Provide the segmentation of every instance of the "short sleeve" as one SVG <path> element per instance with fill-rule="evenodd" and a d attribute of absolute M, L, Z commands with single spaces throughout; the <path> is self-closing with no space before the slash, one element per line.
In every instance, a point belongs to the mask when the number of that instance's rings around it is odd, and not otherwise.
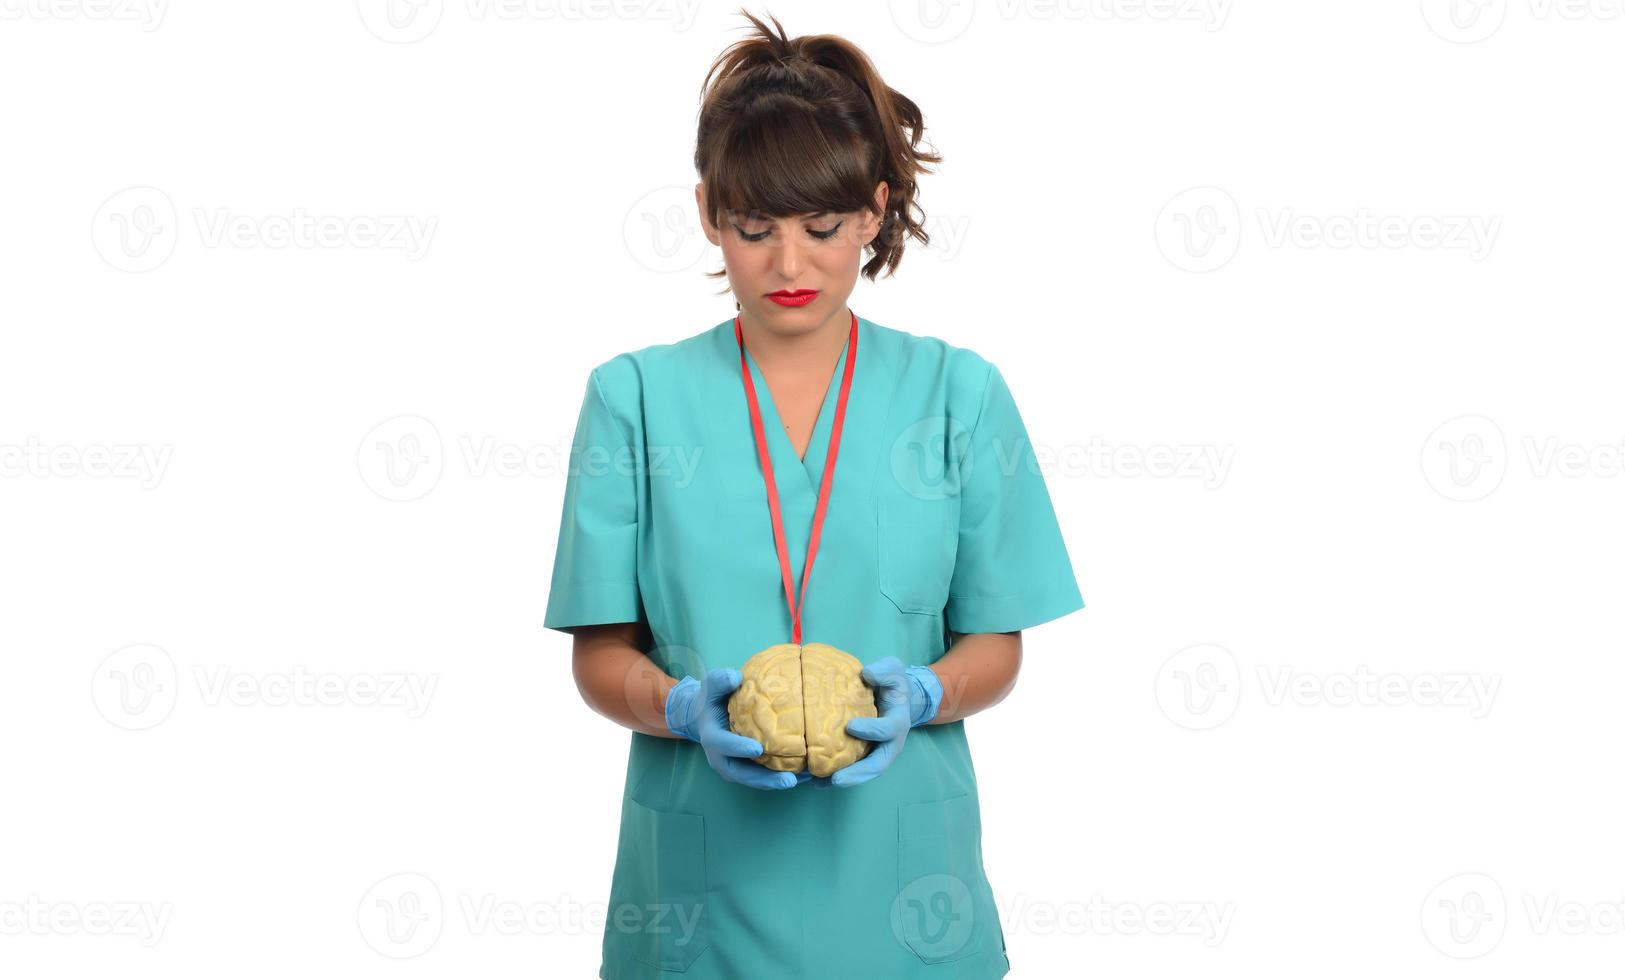
<path fill-rule="evenodd" d="M 639 621 L 642 611 L 637 578 L 638 501 L 635 456 L 624 431 L 613 415 L 595 369 L 589 378 L 571 448 L 562 514 L 544 627 L 562 630 L 575 626 Z"/>
<path fill-rule="evenodd" d="M 958 633 L 1009 632 L 1032 627 L 1084 607 L 1042 472 L 1013 398 L 998 368 L 990 364 L 979 410 L 960 462 L 961 509 L 956 560 L 945 612 L 948 629 Z"/>

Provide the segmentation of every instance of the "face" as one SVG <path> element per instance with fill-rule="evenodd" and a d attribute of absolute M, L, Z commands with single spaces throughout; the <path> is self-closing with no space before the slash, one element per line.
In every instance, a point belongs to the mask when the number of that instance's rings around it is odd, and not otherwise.
<path fill-rule="evenodd" d="M 812 214 L 773 218 L 745 212 L 719 212 L 720 227 L 709 224 L 702 185 L 696 187 L 696 197 L 708 239 L 722 250 L 726 272 L 744 317 L 775 332 L 794 333 L 815 330 L 836 316 L 844 317 L 861 265 L 863 248 L 878 235 L 887 194 L 884 181 L 876 189 L 876 211 Z M 784 295 L 811 291 L 811 298 Z"/>

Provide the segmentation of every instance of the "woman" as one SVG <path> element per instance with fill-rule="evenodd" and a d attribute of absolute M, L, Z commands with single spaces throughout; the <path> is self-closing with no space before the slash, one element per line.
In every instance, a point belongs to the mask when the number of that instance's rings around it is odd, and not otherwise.
<path fill-rule="evenodd" d="M 754 34 L 724 51 L 707 76 L 698 136 L 696 200 L 710 241 L 720 247 L 738 315 L 686 339 L 617 356 L 592 370 L 578 423 L 545 625 L 573 633 L 575 681 L 592 708 L 633 730 L 600 974 L 605 980 L 908 977 L 999 978 L 1010 969 L 992 893 L 981 864 L 978 792 L 962 719 L 1001 700 L 1015 683 L 1023 630 L 1083 606 L 1053 511 L 1013 398 L 998 370 L 973 352 L 861 319 L 846 306 L 867 247 L 866 277 L 898 266 L 906 236 L 926 242 L 914 202 L 921 165 L 940 159 L 918 148 L 923 120 L 915 103 L 887 87 L 859 49 L 835 36 L 784 37 L 750 16 Z M 803 637 L 826 643 L 861 659 L 878 716 L 851 720 L 845 731 L 870 744 L 866 756 L 826 777 L 776 771 L 756 761 L 764 746 L 729 729 L 727 701 L 752 653 Z"/>

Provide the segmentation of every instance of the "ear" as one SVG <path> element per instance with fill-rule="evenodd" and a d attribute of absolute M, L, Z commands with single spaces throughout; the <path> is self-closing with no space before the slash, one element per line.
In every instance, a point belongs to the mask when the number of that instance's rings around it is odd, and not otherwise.
<path fill-rule="evenodd" d="M 864 212 L 863 223 L 860 238 L 867 245 L 872 245 L 882 226 L 887 203 L 889 199 L 889 186 L 885 181 L 881 181 L 876 187 L 873 210 Z"/>

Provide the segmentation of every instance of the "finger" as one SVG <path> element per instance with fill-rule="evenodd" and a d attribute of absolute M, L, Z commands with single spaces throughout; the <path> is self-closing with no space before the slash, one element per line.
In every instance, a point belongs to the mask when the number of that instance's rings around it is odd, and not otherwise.
<path fill-rule="evenodd" d="M 720 700 L 738 688 L 742 682 L 742 674 L 737 668 L 716 668 L 708 673 L 705 683 L 705 689 L 709 700 L 713 702 Z"/>
<path fill-rule="evenodd" d="M 765 790 L 774 790 L 787 789 L 798 785 L 794 773 L 771 770 L 753 763 L 731 758 L 724 758 L 724 777 L 732 781 L 753 788 Z"/>
<path fill-rule="evenodd" d="M 906 718 L 911 716 L 910 694 L 906 686 L 906 677 L 903 684 L 894 685 L 888 684 L 878 689 L 876 701 L 879 712 L 882 716 L 892 716 L 901 715 Z"/>
<path fill-rule="evenodd" d="M 714 751 L 724 756 L 737 758 L 754 759 L 762 755 L 764 749 L 759 741 L 733 732 L 718 730 L 714 730 L 705 733 L 702 740 L 705 748 L 709 751 Z"/>
<path fill-rule="evenodd" d="M 885 678 L 896 675 L 902 672 L 903 668 L 899 659 L 894 656 L 888 656 L 865 666 L 861 672 L 862 677 L 873 685 L 879 686 Z"/>
<path fill-rule="evenodd" d="M 895 738 L 903 729 L 903 721 L 895 714 L 889 712 L 879 717 L 873 718 L 862 717 L 853 719 L 846 725 L 846 731 L 849 735 L 872 742 L 885 742 Z"/>
<path fill-rule="evenodd" d="M 843 788 L 855 786 L 873 779 L 887 769 L 891 761 L 892 754 L 891 745 L 884 744 L 864 758 L 833 773 L 831 779 L 833 785 Z"/>

